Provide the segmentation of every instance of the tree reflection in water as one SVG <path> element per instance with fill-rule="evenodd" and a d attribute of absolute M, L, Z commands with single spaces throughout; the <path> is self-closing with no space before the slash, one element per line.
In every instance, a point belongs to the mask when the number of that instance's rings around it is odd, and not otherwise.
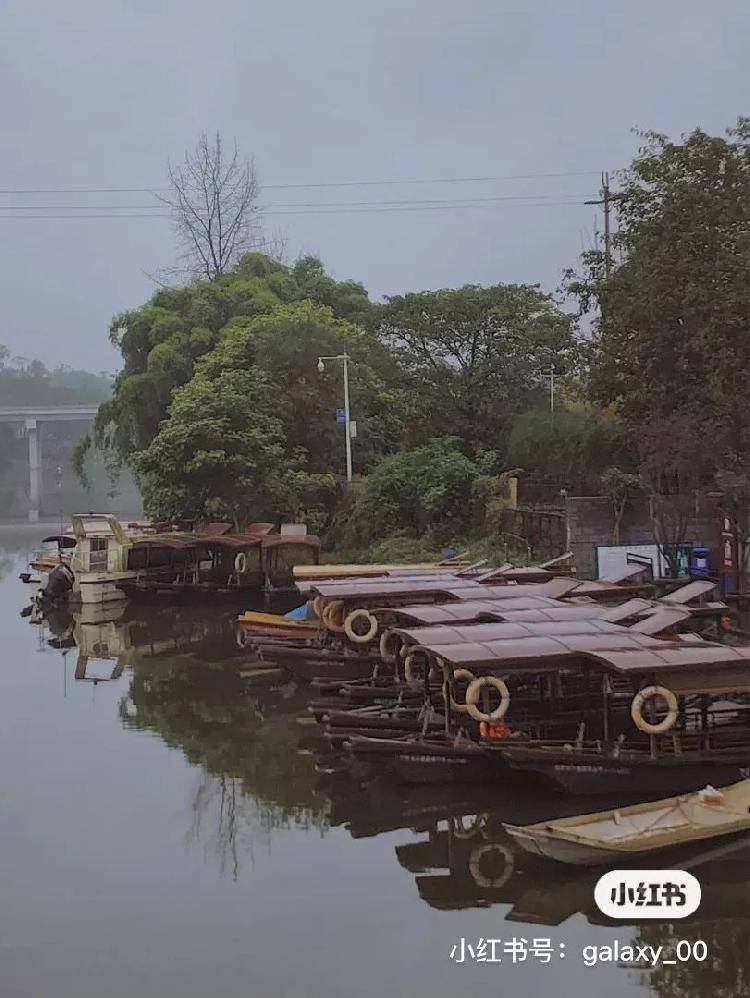
<path fill-rule="evenodd" d="M 660 998 L 745 998 L 750 995 L 750 909 L 746 905 L 744 914 L 737 917 L 690 923 L 658 924 L 640 927 L 633 943 L 654 946 L 664 946 L 667 958 L 674 958 L 676 944 L 682 939 L 692 943 L 703 940 L 708 948 L 708 957 L 703 963 L 693 959 L 668 966 L 662 964 L 642 981 Z"/>
<path fill-rule="evenodd" d="M 195 656 L 184 655 L 164 662 L 134 662 L 129 691 L 120 704 L 120 719 L 125 726 L 158 734 L 168 746 L 182 750 L 188 762 L 202 770 L 189 805 L 192 817 L 185 840 L 193 845 L 202 842 L 207 851 L 218 857 L 221 870 L 238 879 L 244 855 L 253 859 L 253 845 L 260 838 L 270 844 L 273 831 L 294 826 L 326 832 L 327 822 L 326 805 L 313 794 L 314 760 L 297 752 L 301 728 L 295 722 L 301 703 L 267 682 L 263 690 L 252 689 L 239 673 L 247 659 L 219 662 L 196 661 Z"/>

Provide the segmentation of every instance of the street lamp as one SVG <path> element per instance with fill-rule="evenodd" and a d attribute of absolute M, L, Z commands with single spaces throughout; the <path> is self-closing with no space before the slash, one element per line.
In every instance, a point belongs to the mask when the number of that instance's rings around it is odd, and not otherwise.
<path fill-rule="evenodd" d="M 348 363 L 350 358 L 346 353 L 333 356 L 322 356 L 318 358 L 317 366 L 318 372 L 322 374 L 325 370 L 325 365 L 324 361 L 337 360 L 342 361 L 343 365 L 344 401 L 345 424 L 346 463 L 347 475 L 347 481 L 351 483 L 352 477 L 351 429 L 350 420 L 349 386 L 348 379 Z"/>

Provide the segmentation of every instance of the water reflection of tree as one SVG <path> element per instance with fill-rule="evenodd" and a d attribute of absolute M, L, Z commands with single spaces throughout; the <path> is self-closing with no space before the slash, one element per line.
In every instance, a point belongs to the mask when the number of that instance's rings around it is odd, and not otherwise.
<path fill-rule="evenodd" d="M 674 966 L 660 965 L 650 976 L 647 982 L 659 998 L 743 998 L 750 995 L 750 918 L 739 918 L 735 920 L 725 919 L 687 924 L 657 924 L 640 928 L 634 942 L 641 945 L 664 946 L 666 958 L 674 958 L 676 945 L 681 939 L 691 943 L 702 940 L 708 948 L 708 958 L 703 962 L 691 959 L 683 963 L 678 960 Z"/>
<path fill-rule="evenodd" d="M 324 830 L 327 825 L 324 804 L 313 794 L 314 760 L 297 752 L 300 729 L 293 715 L 269 715 L 261 699 L 250 697 L 235 663 L 208 664 L 189 659 L 135 665 L 128 695 L 121 703 L 120 716 L 126 726 L 157 733 L 168 746 L 181 749 L 190 763 L 202 770 L 191 803 L 192 820 L 187 833 L 188 842 L 199 843 L 218 856 L 222 870 L 230 870 L 235 878 L 239 875 L 241 856 L 252 855 L 253 844 L 259 837 L 268 840 L 275 829 L 292 826 Z"/>

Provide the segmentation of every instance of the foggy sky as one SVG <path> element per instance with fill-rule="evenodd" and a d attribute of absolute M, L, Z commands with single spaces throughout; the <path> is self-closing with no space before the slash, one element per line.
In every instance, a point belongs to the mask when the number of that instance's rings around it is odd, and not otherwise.
<path fill-rule="evenodd" d="M 463 198 L 529 194 L 597 196 L 598 171 L 626 165 L 638 147 L 633 126 L 677 135 L 698 125 L 716 133 L 750 110 L 747 59 L 750 7 L 742 0 L 706 4 L 695 0 L 522 2 L 501 9 L 502 0 L 379 0 L 378 4 L 353 0 L 212 0 L 5 0 L 0 7 L 1 189 L 163 187 L 166 159 L 178 159 L 203 129 L 237 139 L 243 153 L 254 156 L 261 182 L 267 185 L 593 171 L 590 175 L 476 183 L 264 190 L 263 204 Z M 373 296 L 473 282 L 532 281 L 551 289 L 591 238 L 595 209 L 580 205 L 528 206 L 507 202 L 480 209 L 268 216 L 267 226 L 284 230 L 290 255 L 317 252 L 336 277 L 361 279 Z M 143 303 L 154 287 L 146 275 L 174 263 L 174 239 L 168 221 L 156 219 L 12 219 L 0 208 L 0 338 L 15 354 L 97 370 L 116 370 L 119 358 L 107 342 L 111 314 Z M 40 216 L 65 205 L 143 205 L 147 194 L 0 194 L 0 205 L 44 205 Z"/>

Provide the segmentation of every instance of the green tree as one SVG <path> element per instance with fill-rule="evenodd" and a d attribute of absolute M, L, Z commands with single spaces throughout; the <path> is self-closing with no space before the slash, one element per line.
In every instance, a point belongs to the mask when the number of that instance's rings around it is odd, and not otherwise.
<path fill-rule="evenodd" d="M 343 405 L 342 371 L 340 363 L 329 363 L 322 374 L 317 370 L 318 357 L 346 353 L 353 359 L 350 368 L 350 392 L 352 413 L 358 424 L 358 436 L 355 448 L 355 468 L 361 472 L 384 453 L 397 447 L 402 432 L 405 394 L 393 381 L 398 375 L 381 344 L 363 330 L 335 316 L 331 308 L 308 300 L 276 306 L 261 316 L 231 319 L 223 331 L 219 343 L 203 360 L 198 369 L 213 377 L 223 370 L 257 367 L 268 376 L 277 415 L 282 420 L 289 456 L 297 455 L 306 471 L 316 474 L 344 470 L 344 430 L 335 420 L 335 410 Z"/>
<path fill-rule="evenodd" d="M 538 408 L 522 413 L 513 419 L 507 446 L 507 460 L 510 464 L 539 479 L 549 479 L 570 490 L 585 489 L 609 465 L 628 462 L 625 427 L 612 411 L 593 406 L 579 405 L 574 408 L 559 408 L 553 413 L 548 409 Z"/>
<path fill-rule="evenodd" d="M 750 385 L 750 123 L 743 119 L 723 137 L 711 136 L 698 129 L 677 143 L 660 134 L 646 133 L 644 146 L 622 177 L 618 203 L 618 231 L 614 238 L 615 255 L 623 262 L 609 267 L 602 253 L 585 254 L 582 274 L 569 274 L 567 287 L 579 296 L 582 310 L 594 313 L 590 386 L 593 397 L 606 404 L 613 402 L 633 428 L 663 417 L 681 417 L 710 433 L 716 468 L 744 466 L 750 448 L 750 411 L 745 403 Z"/>
<path fill-rule="evenodd" d="M 671 547 L 683 540 L 694 490 L 714 486 L 715 476 L 730 473 L 736 482 L 745 479 L 750 452 L 750 410 L 746 404 L 750 380 L 750 120 L 742 119 L 723 136 L 711 136 L 699 128 L 675 143 L 664 135 L 645 133 L 643 146 L 629 169 L 620 176 L 621 192 L 617 195 L 618 231 L 613 239 L 616 263 L 599 252 L 585 254 L 581 274 L 568 273 L 567 288 L 579 296 L 581 310 L 593 313 L 590 353 L 590 389 L 593 399 L 614 404 L 627 423 L 641 476 L 652 497 L 657 539 Z M 748 522 L 750 490 L 731 496 L 741 522 Z"/>
<path fill-rule="evenodd" d="M 166 414 L 174 390 L 190 381 L 200 359 L 210 353 L 219 343 L 226 331 L 269 312 L 281 304 L 299 302 L 319 292 L 335 316 L 360 317 L 371 307 L 364 287 L 352 282 L 338 283 L 326 275 L 320 262 L 308 256 L 289 268 L 259 253 L 249 253 L 228 273 L 182 287 L 158 289 L 144 306 L 115 315 L 110 326 L 110 340 L 123 356 L 123 366 L 115 380 L 112 398 L 99 408 L 92 442 L 99 448 L 111 451 L 116 461 L 129 463 L 153 441 Z"/>
<path fill-rule="evenodd" d="M 346 543 L 352 546 L 367 544 L 398 531 L 415 538 L 431 530 L 446 540 L 464 533 L 471 527 L 471 503 L 472 487 L 481 470 L 477 464 L 463 454 L 456 438 L 448 437 L 433 441 L 419 448 L 391 455 L 383 459 L 363 482 L 353 502 L 346 530 Z"/>
<path fill-rule="evenodd" d="M 257 369 L 221 370 L 214 378 L 202 371 L 174 393 L 167 418 L 150 444 L 137 458 L 136 469 L 139 475 L 146 512 L 156 518 L 168 518 L 189 512 L 215 519 L 230 518 L 239 530 L 249 521 L 275 517 L 288 501 L 288 466 L 284 458 L 282 421 L 275 415 L 269 378 Z"/>
<path fill-rule="evenodd" d="M 468 454 L 490 449 L 504 451 L 504 440 L 512 416 L 539 401 L 546 385 L 545 371 L 553 367 L 559 374 L 569 365 L 573 349 L 570 320 L 538 286 L 500 284 L 486 287 L 476 285 L 391 297 L 377 314 L 377 331 L 382 340 L 395 349 L 408 376 L 412 409 L 412 437 L 417 442 L 445 434 L 457 435 Z"/>

